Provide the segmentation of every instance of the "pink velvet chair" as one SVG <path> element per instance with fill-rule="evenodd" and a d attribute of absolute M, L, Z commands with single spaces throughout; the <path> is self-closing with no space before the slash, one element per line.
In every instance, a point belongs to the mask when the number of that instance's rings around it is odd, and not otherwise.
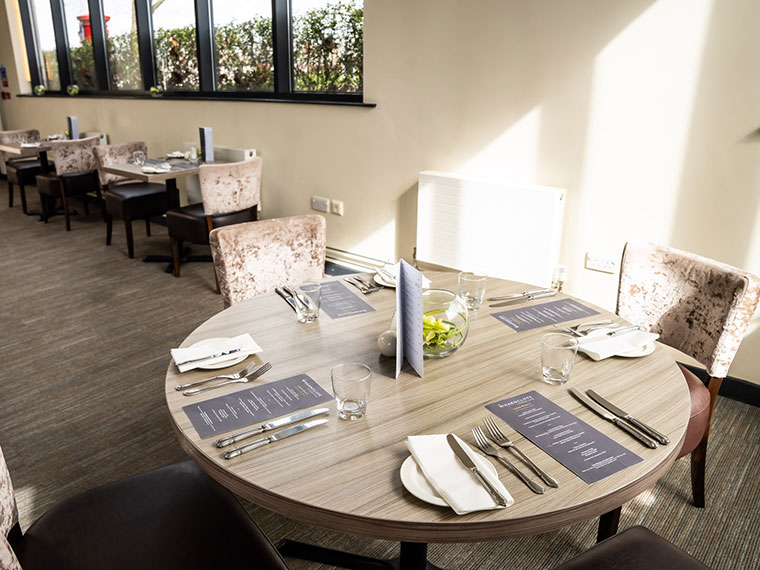
<path fill-rule="evenodd" d="M 9 201 L 9 207 L 13 207 L 13 199 L 14 185 L 18 185 L 23 213 L 28 214 L 25 189 L 26 185 L 34 185 L 36 176 L 42 173 L 42 166 L 34 149 L 19 155 L 3 152 L 2 157 L 5 163 L 8 183 Z M 0 144 L 34 142 L 39 140 L 39 131 L 35 129 L 22 130 L 0 131 Z"/>
<path fill-rule="evenodd" d="M 213 228 L 223 226 L 258 220 L 258 206 L 260 199 L 262 160 L 259 156 L 252 160 L 235 163 L 202 165 L 199 170 L 199 181 L 202 198 L 202 204 L 193 204 L 167 211 L 167 225 L 172 244 L 173 267 L 175 276 L 180 277 L 181 254 L 184 242 L 203 244 L 209 244 L 209 233 Z"/>
<path fill-rule="evenodd" d="M 622 256 L 616 313 L 645 330 L 660 334 L 659 341 L 693 358 L 705 367 L 710 378 L 708 387 L 689 370 L 679 365 L 690 392 L 691 412 L 684 443 L 679 453 L 679 458 L 691 453 L 691 478 L 694 503 L 696 507 L 705 507 L 705 470 L 709 429 L 719 387 L 726 376 L 757 306 L 760 295 L 760 278 L 735 267 L 680 250 L 643 242 L 627 242 Z M 602 540 L 616 532 L 621 508 L 601 516 L 598 539 Z"/>
<path fill-rule="evenodd" d="M 210 478 L 192 460 L 178 463 L 143 473 L 89 490 L 57 503 L 22 533 L 10 475 L 0 448 L 0 569 L 5 570 L 126 570 L 157 568 L 164 570 L 208 570 L 218 568 L 254 568 L 262 570 L 287 570 L 287 565 L 275 548 L 230 492 Z"/>
<path fill-rule="evenodd" d="M 220 289 L 225 307 L 273 290 L 277 287 L 289 283 L 299 283 L 321 279 L 324 273 L 326 238 L 326 220 L 320 215 L 305 215 L 246 223 L 214 229 L 210 235 L 211 250 Z"/>

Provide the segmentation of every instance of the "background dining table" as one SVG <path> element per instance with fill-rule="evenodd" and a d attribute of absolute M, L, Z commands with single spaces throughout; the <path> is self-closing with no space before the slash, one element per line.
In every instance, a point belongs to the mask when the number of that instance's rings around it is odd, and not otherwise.
<path fill-rule="evenodd" d="M 406 364 L 399 378 L 395 378 L 395 359 L 379 355 L 377 336 L 389 327 L 397 303 L 394 289 L 384 289 L 362 297 L 375 311 L 332 320 L 324 312 L 315 323 L 299 324 L 289 306 L 272 291 L 221 311 L 193 331 L 181 344 L 184 348 L 204 339 L 249 333 L 262 347 L 263 352 L 224 372 L 232 372 L 252 361 L 272 363 L 273 368 L 255 383 L 265 383 L 305 373 L 330 393 L 330 368 L 341 362 L 360 362 L 372 367 L 373 377 L 367 416 L 357 421 L 338 420 L 332 401 L 328 424 L 226 461 L 214 444 L 216 437 L 201 439 L 182 408 L 188 404 L 246 389 L 246 385 L 235 384 L 190 397 L 174 389 L 176 385 L 203 379 L 210 371 L 198 370 L 180 374 L 172 362 L 167 369 L 165 388 L 166 402 L 180 446 L 212 477 L 239 495 L 290 518 L 339 531 L 402 542 L 402 567 L 425 567 L 425 547 L 428 542 L 475 542 L 538 534 L 608 513 L 652 486 L 669 470 L 681 447 L 690 413 L 689 392 L 674 359 L 658 344 L 652 354 L 639 358 L 614 357 L 596 362 L 579 354 L 567 386 L 548 385 L 540 379 L 540 337 L 555 330 L 552 326 L 517 332 L 491 315 L 509 308 L 489 308 L 485 302 L 479 313 L 470 313 L 469 335 L 460 350 L 443 359 L 425 359 L 424 377 L 417 376 Z M 472 445 L 471 430 L 489 414 L 484 405 L 534 390 L 643 458 L 640 462 L 590 485 L 497 419 L 504 432 L 545 471 L 559 480 L 560 487 L 536 495 L 499 463 L 494 465 L 516 502 L 506 509 L 481 511 L 459 516 L 447 507 L 430 505 L 409 493 L 401 482 L 400 467 L 409 454 L 405 441 L 410 435 L 455 433 Z M 570 387 L 595 390 L 670 437 L 671 443 L 650 449 L 580 404 L 568 393 Z M 488 278 L 486 297 L 530 290 L 525 284 Z M 456 272 L 424 272 L 435 288 L 457 290 Z M 567 323 L 617 317 L 610 312 L 581 301 L 601 314 Z M 529 301 L 517 308 L 569 297 L 561 293 L 554 298 Z"/>

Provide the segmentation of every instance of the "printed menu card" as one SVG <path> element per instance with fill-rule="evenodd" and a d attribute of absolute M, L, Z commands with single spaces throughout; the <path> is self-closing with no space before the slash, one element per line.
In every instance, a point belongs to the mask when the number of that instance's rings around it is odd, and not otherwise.
<path fill-rule="evenodd" d="M 332 396 L 306 374 L 296 376 L 265 384 L 256 385 L 234 393 L 184 406 L 183 409 L 201 438 L 208 438 L 231 430 L 243 428 L 254 424 L 258 424 L 275 417 L 296 412 L 333 399 Z"/>
<path fill-rule="evenodd" d="M 588 483 L 593 483 L 642 461 L 643 459 L 535 391 L 525 393 L 484 406 L 507 423 L 514 429 Z"/>
<path fill-rule="evenodd" d="M 518 332 L 529 330 L 552 324 L 578 319 L 597 314 L 598 312 L 572 299 L 563 299 L 542 304 L 519 308 L 492 314 L 496 318 Z"/>
<path fill-rule="evenodd" d="M 422 282 L 423 278 L 422 273 L 401 259 L 396 285 L 397 329 L 396 378 L 398 378 L 405 358 L 421 378 L 424 373 L 424 363 L 422 346 L 423 332 Z"/>
<path fill-rule="evenodd" d="M 375 309 L 365 301 L 352 292 L 345 286 L 341 283 L 337 281 L 329 281 L 321 284 L 321 309 L 332 319 L 341 318 L 375 311 Z"/>

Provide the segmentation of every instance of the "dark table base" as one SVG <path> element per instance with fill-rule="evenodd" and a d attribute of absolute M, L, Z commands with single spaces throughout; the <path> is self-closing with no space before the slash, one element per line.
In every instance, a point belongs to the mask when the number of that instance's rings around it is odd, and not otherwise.
<path fill-rule="evenodd" d="M 400 542 L 400 557 L 392 559 L 379 559 L 357 555 L 289 540 L 285 540 L 278 545 L 278 550 L 282 555 L 354 570 L 443 570 L 427 561 L 427 543 Z"/>

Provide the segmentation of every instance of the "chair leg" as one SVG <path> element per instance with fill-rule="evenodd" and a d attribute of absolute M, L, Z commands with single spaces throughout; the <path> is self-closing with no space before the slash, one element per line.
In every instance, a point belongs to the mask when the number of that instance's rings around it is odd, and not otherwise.
<path fill-rule="evenodd" d="M 23 183 L 19 183 L 19 192 L 21 200 L 22 208 L 23 213 L 26 214 L 28 213 L 27 207 L 27 203 L 24 184 Z"/>
<path fill-rule="evenodd" d="M 134 246 L 133 237 L 132 224 L 131 219 L 125 218 L 124 221 L 127 242 L 128 252 L 128 258 L 134 258 Z"/>
<path fill-rule="evenodd" d="M 172 257 L 174 273 L 175 278 L 180 276 L 180 264 L 179 257 L 180 259 L 181 240 L 180 240 L 172 236 Z"/>
<path fill-rule="evenodd" d="M 616 534 L 618 527 L 622 506 L 602 515 L 599 520 L 597 543 L 602 541 Z"/>
<path fill-rule="evenodd" d="M 111 215 L 107 215 L 106 222 L 106 245 L 111 245 L 112 240 L 113 218 Z"/>
<path fill-rule="evenodd" d="M 42 218 L 43 222 L 47 224 L 49 215 L 48 212 L 48 204 L 47 197 L 40 193 L 41 210 Z"/>
<path fill-rule="evenodd" d="M 151 229 L 150 220 L 147 216 L 145 219 L 146 229 L 146 235 L 149 237 L 151 237 Z"/>
<path fill-rule="evenodd" d="M 710 392 L 710 405 L 708 419 L 703 437 L 698 445 L 691 454 L 691 477 L 694 505 L 699 508 L 705 508 L 705 485 L 706 457 L 709 433 L 713 413 L 719 390 L 723 379 L 719 378 L 711 377 L 708 384 L 708 389 Z"/>
<path fill-rule="evenodd" d="M 13 184 L 9 182 L 8 184 L 9 202 L 9 207 L 13 207 Z"/>
<path fill-rule="evenodd" d="M 61 195 L 63 205 L 65 221 L 66 231 L 71 231 L 70 224 L 70 217 L 68 205 L 68 201 L 64 192 L 62 190 Z"/>

